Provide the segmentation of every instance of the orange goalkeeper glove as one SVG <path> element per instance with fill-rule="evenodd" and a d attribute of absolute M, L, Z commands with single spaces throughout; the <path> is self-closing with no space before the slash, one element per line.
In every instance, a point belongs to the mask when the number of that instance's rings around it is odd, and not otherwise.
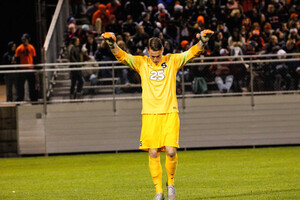
<path fill-rule="evenodd" d="M 201 31 L 201 33 L 198 33 L 196 36 L 200 41 L 202 43 L 202 47 L 203 46 L 208 42 L 210 38 L 214 33 L 215 32 L 208 29 L 204 29 L 206 30 Z"/>
<path fill-rule="evenodd" d="M 105 40 L 107 44 L 108 44 L 111 49 L 115 48 L 114 47 L 115 42 L 116 44 L 116 37 L 114 33 L 110 32 L 106 32 L 101 35 Z"/>

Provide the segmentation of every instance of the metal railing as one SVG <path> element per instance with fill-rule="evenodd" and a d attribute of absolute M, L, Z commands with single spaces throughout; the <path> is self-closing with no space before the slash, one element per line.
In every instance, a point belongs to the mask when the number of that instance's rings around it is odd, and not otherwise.
<path fill-rule="evenodd" d="M 62 46 L 60 45 L 64 45 L 64 37 L 63 37 L 67 29 L 67 27 L 66 22 L 70 15 L 69 3 L 68 0 L 59 0 L 58 2 L 53 16 L 51 22 L 48 32 L 46 36 L 42 51 L 42 62 L 45 63 L 56 63 L 58 58 L 59 58 Z M 47 91 L 50 91 L 52 87 L 51 80 L 53 77 L 53 72 L 48 70 L 46 74 L 46 67 L 47 66 L 43 65 L 43 100 L 45 105 L 47 100 Z M 46 114 L 46 104 L 45 106 L 45 111 L 44 111 Z"/>
<path fill-rule="evenodd" d="M 247 56 L 240 56 L 238 61 L 212 61 L 206 62 L 206 60 L 230 58 L 231 59 L 237 58 L 232 56 L 224 57 L 211 57 L 195 58 L 193 63 L 189 63 L 185 66 L 195 67 L 215 65 L 224 64 L 249 64 L 250 82 L 250 91 L 241 93 L 241 92 L 234 93 L 200 94 L 185 94 L 185 86 L 188 84 L 184 82 L 184 73 L 182 73 L 182 85 L 181 85 L 183 93 L 177 97 L 182 99 L 182 107 L 185 108 L 185 98 L 203 97 L 214 96 L 227 96 L 246 95 L 250 96 L 251 100 L 251 106 L 255 106 L 254 99 L 254 95 L 270 94 L 287 94 L 300 92 L 295 90 L 273 91 L 263 91 L 255 92 L 253 86 L 253 63 L 266 63 L 283 62 L 300 61 L 300 53 L 294 53 L 292 54 L 288 54 L 285 56 L 293 56 L 296 58 L 284 59 L 278 59 L 276 54 L 261 55 Z M 66 71 L 66 72 L 80 70 L 89 70 L 94 69 L 103 70 L 108 69 L 112 70 L 112 78 L 115 78 L 115 71 L 121 69 L 125 69 L 129 67 L 122 65 L 117 61 L 106 61 L 104 62 L 90 62 L 56 63 L 44 63 L 35 65 L 35 67 L 41 69 L 25 70 L 23 69 L 19 70 L 13 69 L 16 68 L 31 66 L 33 65 L 0 65 L 0 69 L 0 73 L 4 74 L 11 73 L 25 73 L 34 72 L 43 74 L 43 82 L 46 83 L 47 74 L 55 72 Z M 133 96 L 118 96 L 115 91 L 117 89 L 115 88 L 130 87 L 126 85 L 116 85 L 112 80 L 112 85 L 108 86 L 112 88 L 112 97 L 103 97 L 97 98 L 79 99 L 57 100 L 47 100 L 46 96 L 46 92 L 48 88 L 43 92 L 43 99 L 36 103 L 44 103 L 44 113 L 47 114 L 47 104 L 52 103 L 77 102 L 111 100 L 113 104 L 113 111 L 116 111 L 116 101 L 118 100 L 141 99 L 141 95 L 132 97 Z M 73 68 L 69 68 L 69 66 L 76 65 L 80 65 L 82 66 L 89 65 L 92 64 L 102 65 L 98 67 L 89 67 Z M 140 84 L 133 84 L 131 87 L 140 87 Z M 1 70 L 1 69 L 5 68 L 7 69 L 12 68 L 11 70 Z M 17 102 L 20 104 L 28 102 Z M 97 86 L 94 88 L 101 87 L 103 86 Z M 256 60 L 252 59 L 256 57 Z"/>

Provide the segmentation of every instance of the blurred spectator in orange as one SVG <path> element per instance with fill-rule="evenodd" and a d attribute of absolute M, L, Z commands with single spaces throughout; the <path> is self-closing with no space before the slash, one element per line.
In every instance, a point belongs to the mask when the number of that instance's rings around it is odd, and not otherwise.
<path fill-rule="evenodd" d="M 92 24 L 94 25 L 96 24 L 96 20 L 99 18 L 101 19 L 102 25 L 104 28 L 109 22 L 109 18 L 111 14 L 107 8 L 107 6 L 103 4 L 100 4 L 97 11 L 95 12 L 94 13 L 92 19 Z"/>
<path fill-rule="evenodd" d="M 30 34 L 24 33 L 21 38 L 22 42 L 22 44 L 17 47 L 15 56 L 18 64 L 32 64 L 31 66 L 27 67 L 21 67 L 21 69 L 25 70 L 29 70 L 34 69 L 33 63 L 34 64 L 38 63 L 37 62 L 36 53 L 35 47 L 29 43 L 31 39 L 29 35 Z M 37 73 L 33 72 L 28 72 L 30 73 L 18 73 L 17 78 L 17 97 L 16 101 L 24 101 L 24 88 L 26 80 L 28 82 L 29 90 L 29 96 L 31 101 L 37 101 L 38 99 L 38 93 L 39 85 Z"/>

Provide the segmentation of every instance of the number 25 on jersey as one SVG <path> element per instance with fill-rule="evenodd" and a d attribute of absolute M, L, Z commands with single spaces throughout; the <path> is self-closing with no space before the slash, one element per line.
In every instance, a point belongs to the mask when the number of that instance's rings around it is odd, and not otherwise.
<path fill-rule="evenodd" d="M 158 71 L 152 71 L 150 72 L 151 76 L 150 74 L 150 80 L 155 80 L 155 81 L 159 80 L 160 81 L 164 79 L 165 77 L 164 73 L 163 75 L 164 71 L 165 70 L 162 70 Z"/>

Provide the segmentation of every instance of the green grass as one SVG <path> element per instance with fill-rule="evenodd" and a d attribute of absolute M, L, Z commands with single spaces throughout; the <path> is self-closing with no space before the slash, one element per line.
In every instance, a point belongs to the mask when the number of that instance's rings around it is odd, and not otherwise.
<path fill-rule="evenodd" d="M 0 199 L 24 199 L 29 200 L 33 199 L 48 200 L 62 199 L 69 200 L 83 199 L 90 200 L 149 200 L 153 198 L 155 192 L 148 166 L 148 155 L 144 151 L 135 153 L 101 154 L 18 158 L 0 159 Z M 283 147 L 281 148 L 237 149 L 223 150 L 183 151 L 178 152 L 179 160 L 175 181 L 178 196 L 178 200 L 224 199 L 267 200 L 272 199 L 285 200 L 289 199 L 293 200 L 300 199 L 300 147 Z M 162 182 L 166 182 L 166 175 L 164 167 L 165 154 L 161 154 L 164 177 Z"/>

